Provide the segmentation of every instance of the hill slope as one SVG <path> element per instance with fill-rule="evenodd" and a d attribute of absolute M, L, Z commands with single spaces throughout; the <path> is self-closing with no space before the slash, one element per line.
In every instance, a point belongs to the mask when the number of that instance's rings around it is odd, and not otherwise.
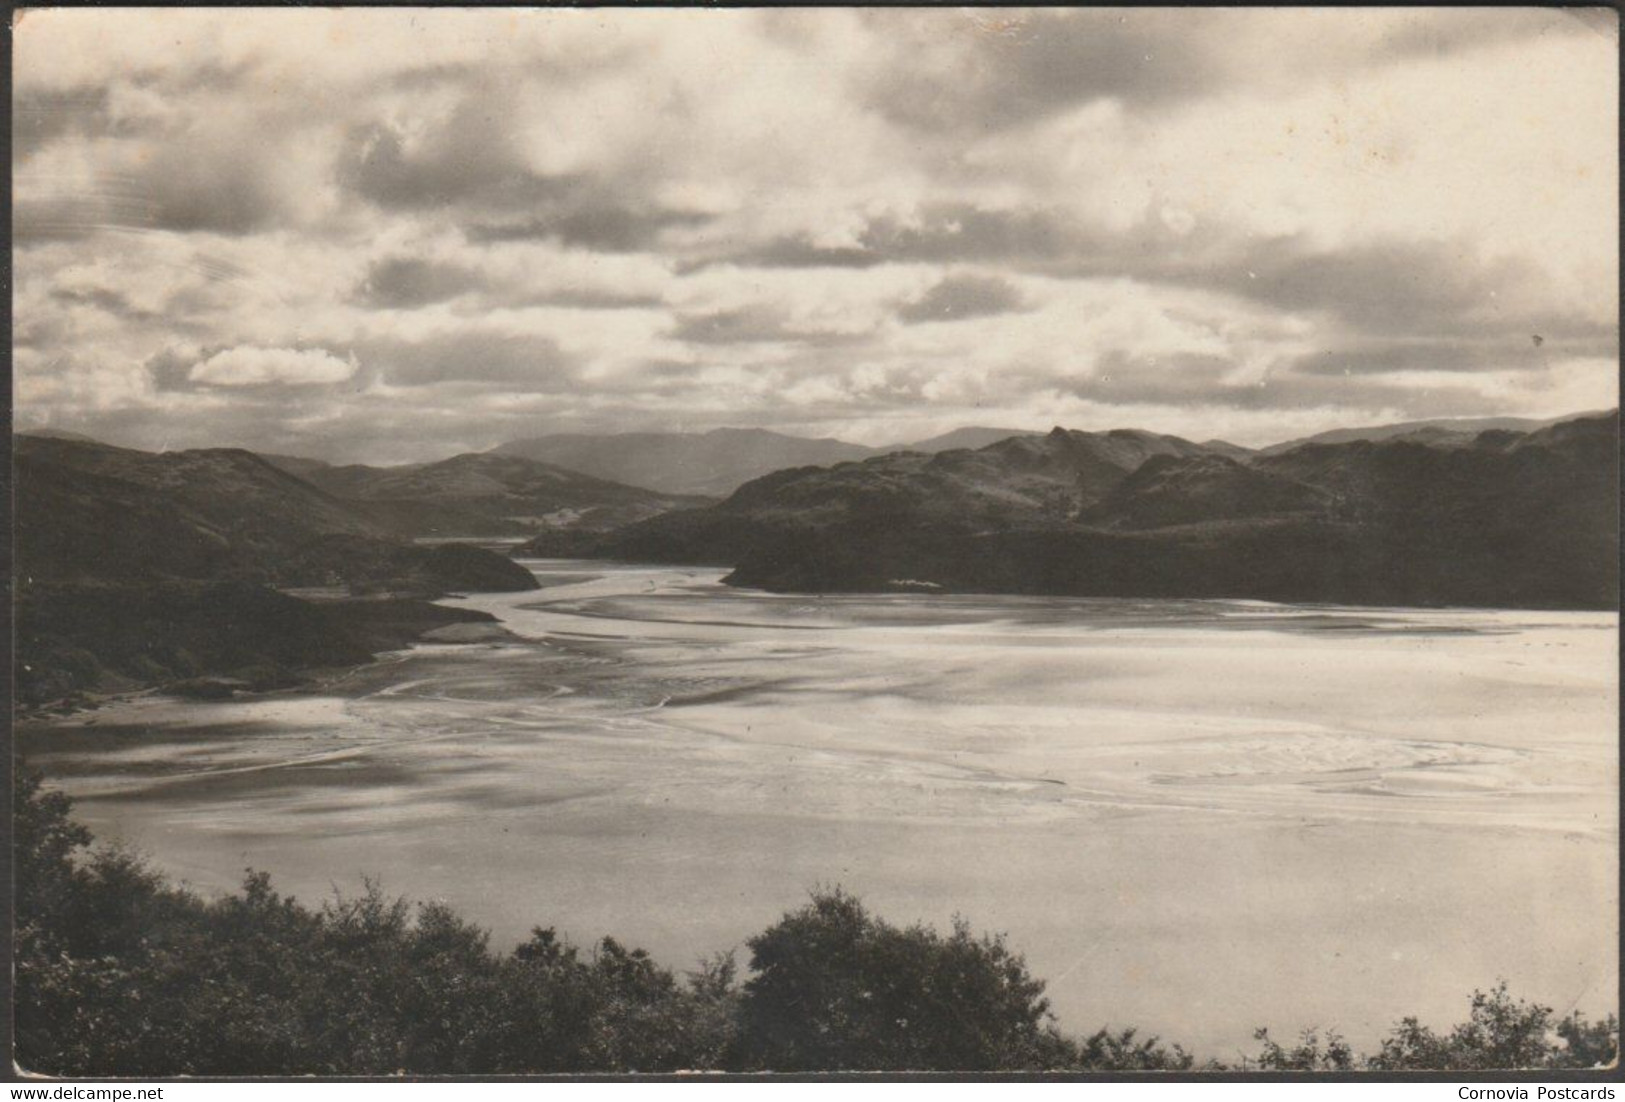
<path fill-rule="evenodd" d="M 502 556 L 467 546 L 414 547 L 337 499 L 244 450 L 218 449 L 157 454 L 64 440 L 17 437 L 15 457 L 15 569 L 19 701 L 35 703 L 96 687 L 160 684 L 220 673 L 242 674 L 243 683 L 263 687 L 291 682 L 296 667 L 363 660 L 376 649 L 405 645 L 428 627 L 486 616 L 424 603 L 455 589 L 518 590 L 537 588 L 533 575 Z M 386 599 L 327 601 L 318 606 L 271 588 L 317 586 Z"/>
<path fill-rule="evenodd" d="M 609 529 L 678 508 L 706 504 L 707 498 L 665 494 L 594 477 L 519 455 L 469 453 L 430 463 L 381 468 L 361 465 L 307 467 L 300 476 L 337 498 L 364 504 L 364 513 L 386 528 L 415 537 L 487 536 L 523 534 L 551 528 Z"/>
<path fill-rule="evenodd" d="M 849 532 L 854 541 L 922 535 L 1056 527 L 1072 522 L 1083 508 L 1095 505 L 1151 456 L 1192 457 L 1210 453 L 1180 438 L 1130 430 L 1092 433 L 1055 429 L 1049 435 L 1012 437 L 978 450 L 961 449 L 937 453 L 897 452 L 828 467 L 794 467 L 751 481 L 715 507 L 675 512 L 620 529 L 600 541 L 561 541 L 540 537 L 525 549 L 534 553 L 563 553 L 586 546 L 615 557 L 733 564 L 764 546 L 794 541 L 806 533 Z"/>
<path fill-rule="evenodd" d="M 1041 439 L 1011 439 L 974 451 L 884 456 L 861 463 L 783 471 L 748 484 L 716 507 L 678 512 L 629 526 L 593 543 L 560 548 L 539 540 L 530 551 L 732 565 L 731 583 L 783 590 L 880 591 L 906 581 L 965 591 L 1121 596 L 1239 597 L 1340 603 L 1608 608 L 1618 605 L 1618 415 L 1614 412 L 1528 431 L 1486 430 L 1465 446 L 1440 447 L 1408 440 L 1305 445 L 1243 464 L 1201 444 L 1139 432 L 1082 433 L 1058 430 Z"/>
<path fill-rule="evenodd" d="M 980 426 L 965 426 L 926 439 L 884 447 L 878 450 L 882 452 L 897 451 L 915 451 L 933 454 L 944 451 L 960 449 L 978 449 L 1012 437 L 1030 437 L 1043 435 L 1038 432 Z"/>
<path fill-rule="evenodd" d="M 1437 446 L 1469 446 L 1483 431 L 1500 431 L 1529 433 L 1557 423 L 1606 415 L 1607 411 L 1594 411 L 1546 419 L 1502 417 L 1435 419 L 1331 430 L 1310 436 L 1283 442 L 1259 449 L 1261 455 L 1281 454 L 1307 444 L 1332 444 L 1368 441 L 1404 440 Z"/>
<path fill-rule="evenodd" d="M 758 429 L 719 429 L 702 433 L 557 434 L 510 442 L 494 449 L 494 454 L 530 458 L 601 478 L 672 494 L 723 496 L 749 480 L 786 467 L 842 462 L 875 454 L 876 449 L 832 439 L 806 439 Z"/>

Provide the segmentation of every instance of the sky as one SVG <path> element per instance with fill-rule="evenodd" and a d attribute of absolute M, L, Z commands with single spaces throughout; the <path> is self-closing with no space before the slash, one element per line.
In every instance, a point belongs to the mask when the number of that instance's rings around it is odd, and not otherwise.
<path fill-rule="evenodd" d="M 225 445 L 344 461 L 391 463 L 432 459 L 549 432 L 762 428 L 883 445 L 973 424 L 1026 429 L 1132 427 L 1260 445 L 1338 426 L 1438 417 L 1546 416 L 1615 406 L 1618 393 L 1618 23 L 1613 12 L 1518 9 L 934 9 L 753 10 L 75 9 L 26 12 L 13 29 L 14 415 L 17 428 L 54 427 L 146 449 Z"/>

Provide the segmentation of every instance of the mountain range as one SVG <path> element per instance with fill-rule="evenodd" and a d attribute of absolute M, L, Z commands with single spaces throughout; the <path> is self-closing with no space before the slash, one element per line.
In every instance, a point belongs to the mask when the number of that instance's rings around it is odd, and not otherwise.
<path fill-rule="evenodd" d="M 1404 438 L 1304 444 L 1273 454 L 1235 455 L 1234 449 L 1130 430 L 1094 433 L 1056 429 L 1046 436 L 1010 438 L 976 450 L 892 454 L 830 466 L 787 469 L 749 483 L 715 506 L 669 513 L 596 537 L 543 536 L 522 551 L 729 566 L 731 583 L 787 591 L 874 591 L 925 584 L 947 590 L 1116 596 L 1228 597 L 1336 603 L 1615 608 L 1618 600 L 1618 415 L 1613 412 L 1522 431 L 1494 427 L 1443 445 Z"/>
<path fill-rule="evenodd" d="M 725 429 L 699 433 L 557 434 L 510 442 L 494 449 L 494 454 L 523 457 L 565 467 L 598 477 L 669 493 L 723 496 L 748 480 L 784 467 L 838 462 L 874 455 L 874 449 L 833 439 L 806 439 L 759 429 Z"/>
<path fill-rule="evenodd" d="M 960 448 L 977 448 L 1009 437 L 1028 434 L 1018 430 L 968 426 L 920 441 L 876 448 L 829 438 L 811 439 L 760 429 L 724 428 L 698 433 L 555 434 L 514 441 L 493 449 L 494 454 L 520 456 L 580 471 L 593 476 L 670 493 L 722 497 L 746 482 L 784 468 L 838 463 L 903 451 L 931 453 Z"/>
<path fill-rule="evenodd" d="M 675 509 L 709 503 L 705 497 L 664 493 L 598 478 L 548 463 L 508 453 L 464 453 L 438 462 L 386 467 L 359 465 L 332 466 L 318 461 L 282 456 L 265 457 L 271 463 L 360 510 L 378 524 L 408 537 L 484 537 L 533 533 L 545 528 L 609 529 Z"/>
<path fill-rule="evenodd" d="M 1304 444 L 1348 443 L 1358 441 L 1406 440 L 1438 446 L 1469 446 L 1481 432 L 1492 431 L 1533 432 L 1560 422 L 1604 415 L 1608 411 L 1589 411 L 1546 419 L 1499 417 L 1439 419 L 1403 422 L 1364 427 L 1335 429 L 1257 449 L 1260 454 L 1271 455 L 1289 451 Z"/>
<path fill-rule="evenodd" d="M 416 546 L 373 516 L 245 450 L 220 448 L 153 454 L 62 437 L 14 437 L 14 566 L 18 700 L 36 705 L 98 688 L 193 684 L 213 676 L 256 688 L 294 683 L 308 667 L 355 663 L 382 649 L 404 646 L 426 630 L 490 616 L 428 603 L 455 590 L 533 590 L 534 576 L 502 555 L 470 546 Z M 323 590 L 321 601 L 306 600 L 298 590 Z"/>
<path fill-rule="evenodd" d="M 451 624 L 492 618 L 432 601 L 457 591 L 535 589 L 533 575 L 505 556 L 446 538 L 533 534 L 516 553 L 725 565 L 729 584 L 783 591 L 867 592 L 903 589 L 1094 596 L 1215 597 L 1385 605 L 1616 608 L 1618 604 L 1618 412 L 1555 421 L 1423 422 L 1327 434 L 1261 451 L 1134 430 L 1032 434 L 971 427 L 891 451 L 754 430 L 564 438 L 577 462 L 615 461 L 645 480 L 668 464 L 664 485 L 722 487 L 745 471 L 790 455 L 818 459 L 774 468 L 713 499 L 620 482 L 502 449 L 386 469 L 216 447 L 154 454 L 54 432 L 14 437 L 14 563 L 18 700 L 38 704 L 94 689 L 148 685 L 269 687 L 296 683 L 311 666 L 351 663 Z"/>

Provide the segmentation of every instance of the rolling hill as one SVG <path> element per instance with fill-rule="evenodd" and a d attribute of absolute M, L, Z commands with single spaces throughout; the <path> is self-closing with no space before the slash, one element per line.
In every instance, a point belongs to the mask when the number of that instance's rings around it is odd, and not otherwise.
<path fill-rule="evenodd" d="M 922 440 L 879 448 L 879 452 L 914 451 L 932 454 L 944 451 L 960 449 L 978 449 L 1011 437 L 1029 437 L 1043 435 L 1033 431 L 977 426 L 965 426 Z"/>
<path fill-rule="evenodd" d="M 1336 429 L 1275 444 L 1258 450 L 1259 455 L 1281 454 L 1307 444 L 1331 444 L 1371 441 L 1404 440 L 1440 447 L 1472 446 L 1479 434 L 1488 431 L 1527 433 L 1558 423 L 1603 415 L 1608 411 L 1593 411 L 1546 419 L 1502 417 L 1439 419 L 1414 421 L 1364 427 Z"/>
<path fill-rule="evenodd" d="M 786 591 L 875 591 L 926 581 L 945 590 L 1111 596 L 1227 597 L 1365 604 L 1612 608 L 1618 603 L 1618 415 L 1613 413 L 1567 421 L 1526 432 L 1489 428 L 1466 445 L 1437 446 L 1411 439 L 1308 444 L 1241 463 L 1222 450 L 1143 432 L 1082 433 L 1058 429 L 1043 438 L 1012 438 L 975 451 L 888 455 L 857 463 L 782 471 L 747 484 L 718 506 L 670 513 L 573 546 L 537 540 L 528 551 L 732 566 L 730 583 Z"/>
<path fill-rule="evenodd" d="M 1133 430 L 1092 433 L 1055 429 L 1047 435 L 1011 437 L 977 450 L 962 449 L 930 454 L 914 451 L 896 452 L 828 467 L 800 467 L 779 471 L 746 484 L 713 507 L 675 512 L 617 530 L 596 543 L 601 553 L 619 557 L 731 564 L 751 549 L 806 533 L 850 530 L 856 539 L 1053 527 L 1072 522 L 1083 507 L 1096 504 L 1151 456 L 1191 457 L 1211 454 L 1190 441 Z M 591 541 L 554 539 L 543 535 L 526 548 L 538 554 L 591 546 Z"/>
<path fill-rule="evenodd" d="M 609 529 L 672 510 L 706 504 L 709 498 L 668 494 L 609 481 L 522 456 L 494 453 L 467 453 L 436 462 L 392 467 L 308 465 L 299 470 L 285 456 L 272 460 L 335 497 L 351 504 L 380 526 L 411 537 L 475 537 L 526 534 L 553 528 Z"/>
<path fill-rule="evenodd" d="M 699 433 L 556 434 L 514 441 L 495 448 L 493 454 L 537 460 L 599 478 L 671 494 L 723 496 L 749 480 L 784 468 L 857 459 L 876 454 L 876 449 L 832 439 L 807 439 L 759 429 L 724 429 Z"/>
<path fill-rule="evenodd" d="M 521 590 L 537 588 L 534 576 L 503 556 L 468 546 L 413 547 L 355 508 L 248 452 L 234 449 L 150 453 L 62 439 L 20 436 L 15 439 L 14 564 L 18 700 L 35 704 L 95 688 L 170 684 L 225 673 L 251 687 L 272 687 L 297 681 L 299 668 L 364 660 L 376 650 L 405 645 L 430 627 L 489 616 L 426 603 L 453 590 Z M 314 603 L 277 589 L 323 587 L 333 599 Z"/>

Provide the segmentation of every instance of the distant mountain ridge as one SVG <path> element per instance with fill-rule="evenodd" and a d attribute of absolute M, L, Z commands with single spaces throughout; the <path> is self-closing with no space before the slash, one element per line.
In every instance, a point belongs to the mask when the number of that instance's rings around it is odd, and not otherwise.
<path fill-rule="evenodd" d="M 1009 438 L 1042 436 L 1042 431 L 966 425 L 920 440 L 871 446 L 830 438 L 810 438 L 758 428 L 720 428 L 702 432 L 558 433 L 509 441 L 479 453 L 464 453 L 440 460 L 388 466 L 336 463 L 310 457 L 259 452 L 260 457 L 293 474 L 340 493 L 353 490 L 365 471 L 401 473 L 475 455 L 515 455 L 630 488 L 683 497 L 723 497 L 753 478 L 796 466 L 828 465 L 907 450 L 929 454 L 958 449 L 976 450 Z M 1338 429 L 1258 447 L 1245 447 L 1218 438 L 1205 441 L 1199 446 L 1244 463 L 1256 456 L 1278 454 L 1308 443 L 1334 443 L 1402 438 L 1444 446 L 1466 446 L 1479 432 L 1493 430 L 1527 432 L 1561 422 L 1606 414 L 1606 409 L 1542 419 L 1513 417 L 1441 418 Z M 100 444 L 84 434 L 52 429 L 28 429 L 15 435 Z"/>
<path fill-rule="evenodd" d="M 1609 411 L 1588 411 L 1544 419 L 1509 417 L 1447 418 L 1411 421 L 1354 428 L 1340 428 L 1267 446 L 1256 450 L 1261 455 L 1279 454 L 1307 444 L 1322 444 L 1403 439 L 1440 446 L 1466 446 L 1481 433 L 1487 431 L 1531 432 L 1557 423 L 1605 415 Z"/>
<path fill-rule="evenodd" d="M 518 591 L 538 587 L 533 575 L 509 559 L 472 546 L 411 546 L 374 518 L 246 450 L 224 449 L 150 453 L 58 438 L 18 435 L 14 440 L 14 562 L 17 700 L 37 705 L 96 689 L 165 685 L 179 692 L 206 685 L 211 694 L 296 684 L 310 667 L 359 663 L 378 651 L 407 645 L 429 629 L 491 616 L 427 603 L 454 590 Z M 315 603 L 273 588 L 326 590 L 328 599 Z"/>
<path fill-rule="evenodd" d="M 532 579 L 495 555 L 469 552 L 458 571 L 449 557 L 403 543 L 396 532 L 370 514 L 242 449 L 206 449 L 155 453 L 49 438 L 17 437 L 16 564 L 25 581 L 92 582 L 177 579 L 238 580 L 287 585 L 414 586 L 426 591 L 450 588 L 527 588 Z"/>
<path fill-rule="evenodd" d="M 671 513 L 612 532 L 602 546 L 611 557 L 663 556 L 668 539 L 681 561 L 726 562 L 736 551 L 810 530 L 855 529 L 855 533 L 958 532 L 1056 526 L 1072 522 L 1082 508 L 1097 503 L 1152 456 L 1191 457 L 1212 454 L 1184 439 L 1131 429 L 1094 433 L 1056 428 L 1046 435 L 1010 437 L 976 450 L 958 449 L 939 452 L 899 451 L 827 467 L 806 466 L 778 471 L 745 484 L 723 502 L 709 508 Z M 534 551 L 560 546 L 543 536 L 530 545 Z"/>
<path fill-rule="evenodd" d="M 366 514 L 391 530 L 414 537 L 485 536 L 527 534 L 550 528 L 608 529 L 675 509 L 705 504 L 709 499 L 700 496 L 667 494 L 597 478 L 533 459 L 498 453 L 466 453 L 436 462 L 389 467 L 358 465 L 336 466 L 273 456 L 269 461 L 295 473 L 338 499 L 360 504 Z"/>
<path fill-rule="evenodd" d="M 1042 436 L 1041 432 L 980 426 L 964 426 L 923 440 L 877 448 L 876 452 L 913 451 L 932 453 L 957 449 L 978 449 L 1011 437 L 1023 437 Z"/>
<path fill-rule="evenodd" d="M 876 449 L 832 439 L 807 439 L 760 429 L 721 428 L 702 433 L 557 434 L 507 442 L 492 450 L 493 454 L 523 457 L 549 463 L 591 476 L 671 494 L 724 496 L 749 479 L 788 467 L 839 462 L 874 455 Z"/>
<path fill-rule="evenodd" d="M 492 449 L 492 454 L 521 455 L 602 478 L 669 493 L 723 497 L 750 480 L 781 470 L 805 466 L 822 466 L 904 451 L 932 454 L 949 450 L 978 448 L 1012 437 L 1042 435 L 1029 431 L 967 425 L 920 441 L 875 447 L 829 438 L 807 438 L 760 429 L 722 428 L 699 433 L 558 434 L 514 441 Z"/>
<path fill-rule="evenodd" d="M 1057 429 L 1042 438 L 1011 438 L 975 451 L 888 454 L 860 462 L 783 470 L 750 483 L 716 506 L 665 514 L 589 541 L 534 541 L 528 553 L 600 555 L 631 560 L 728 564 L 732 584 L 791 591 L 869 591 L 925 581 L 946 590 L 1120 596 L 1242 597 L 1335 603 L 1609 608 L 1618 603 L 1618 414 L 1613 412 L 1521 432 L 1497 428 L 1481 432 L 1466 446 L 1439 446 L 1408 439 L 1315 443 L 1238 462 L 1230 449 L 1132 430 L 1091 433 Z"/>

